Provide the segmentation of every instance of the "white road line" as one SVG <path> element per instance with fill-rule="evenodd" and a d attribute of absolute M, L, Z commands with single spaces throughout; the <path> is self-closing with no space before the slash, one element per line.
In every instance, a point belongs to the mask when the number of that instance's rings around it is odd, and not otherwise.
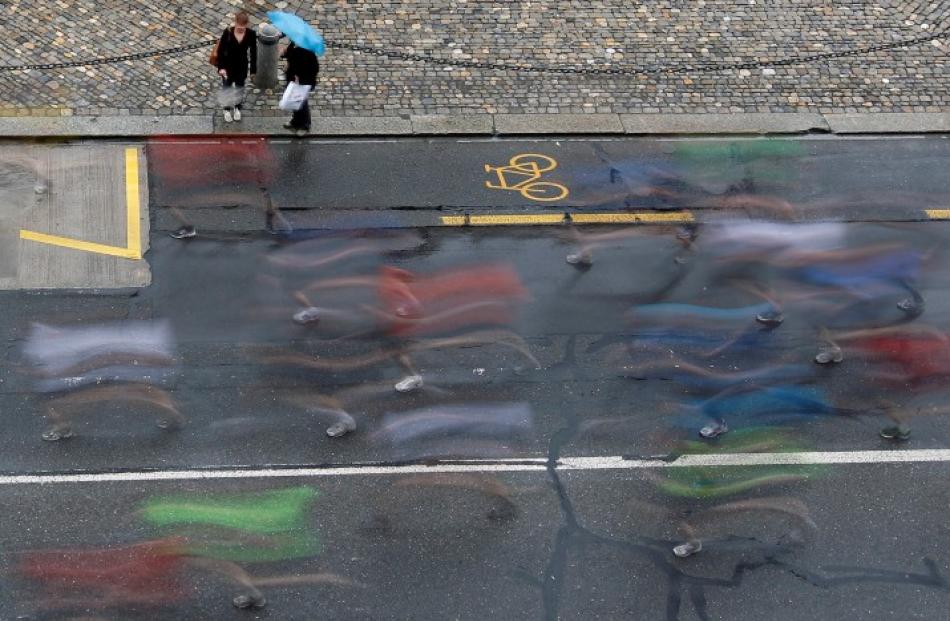
<path fill-rule="evenodd" d="M 274 478 L 302 478 L 315 477 L 417 474 L 430 473 L 544 471 L 544 462 L 539 460 L 535 463 L 480 463 L 425 465 L 349 467 L 301 468 L 237 469 L 229 468 L 198 470 L 134 471 L 111 473 L 98 473 L 15 475 L 0 476 L 0 485 L 67 483 L 142 482 L 230 479 Z"/>
<path fill-rule="evenodd" d="M 625 459 L 621 457 L 578 457 L 561 459 L 559 468 L 567 470 L 644 469 L 705 466 L 716 467 L 770 465 L 813 465 L 942 462 L 950 461 L 950 449 L 921 449 L 917 450 L 900 450 L 813 452 L 767 453 L 748 453 L 685 455 L 671 461 L 652 459 Z"/>
<path fill-rule="evenodd" d="M 237 479 L 329 477 L 342 476 L 374 476 L 443 473 L 462 473 L 543 472 L 546 468 L 546 460 L 537 458 L 488 461 L 470 460 L 463 463 L 452 463 L 427 465 L 359 466 L 301 467 L 249 469 L 227 468 L 153 471 L 149 470 L 107 473 L 0 475 L 0 485 L 27 485 L 67 483 L 102 483 Z M 682 456 L 672 461 L 657 459 L 628 459 L 618 456 L 594 457 L 567 457 L 560 460 L 557 469 L 568 471 L 627 470 L 693 467 L 699 466 L 722 467 L 772 465 L 803 465 L 925 463 L 950 462 L 950 449 L 775 453 L 747 453 L 692 455 Z"/>

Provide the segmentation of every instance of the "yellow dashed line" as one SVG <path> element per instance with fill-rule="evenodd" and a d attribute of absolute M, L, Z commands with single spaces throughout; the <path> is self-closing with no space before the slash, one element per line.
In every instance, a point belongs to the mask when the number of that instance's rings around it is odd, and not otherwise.
<path fill-rule="evenodd" d="M 666 213 L 648 212 L 641 213 L 571 213 L 571 220 L 577 224 L 595 224 L 634 223 L 691 222 L 695 219 L 690 212 L 670 212 Z"/>
<path fill-rule="evenodd" d="M 560 224 L 564 222 L 564 214 L 503 214 L 499 215 L 472 215 L 468 217 L 467 223 L 472 226 L 523 225 L 543 225 Z M 459 226 L 467 224 L 465 216 L 442 216 L 441 220 L 443 225 L 452 226 Z"/>
<path fill-rule="evenodd" d="M 564 222 L 564 214 L 527 214 L 525 215 L 473 215 L 469 216 L 469 224 L 475 226 L 508 225 L 541 225 L 560 224 Z"/>
<path fill-rule="evenodd" d="M 445 226 L 461 226 L 548 225 L 562 224 L 567 222 L 567 215 L 562 213 L 552 213 L 548 214 L 494 214 L 462 216 L 440 216 L 441 224 Z M 643 223 L 688 222 L 695 221 L 691 212 L 642 212 L 640 213 L 590 213 L 582 214 L 574 213 L 570 214 L 570 220 L 576 224 L 610 224 Z"/>
<path fill-rule="evenodd" d="M 931 219 L 950 219 L 950 209 L 926 209 L 925 212 L 927 216 Z"/>

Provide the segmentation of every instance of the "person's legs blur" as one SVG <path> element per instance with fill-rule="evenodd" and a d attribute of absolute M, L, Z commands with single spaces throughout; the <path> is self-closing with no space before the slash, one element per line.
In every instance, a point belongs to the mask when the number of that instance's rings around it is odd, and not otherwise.
<path fill-rule="evenodd" d="M 237 109 L 241 109 L 243 102 L 243 91 L 245 87 L 245 80 L 243 79 L 239 81 L 237 80 L 233 81 L 231 85 L 239 89 L 242 93 L 242 97 L 236 100 L 236 104 L 234 107 Z"/>
<path fill-rule="evenodd" d="M 223 114 L 225 122 L 229 123 L 233 121 L 233 116 L 232 114 L 233 106 L 229 105 L 224 105 L 223 110 Z M 222 77 L 222 95 L 226 94 L 224 89 L 230 88 L 233 84 L 232 81 L 225 77 Z M 226 100 L 225 103 L 229 103 Z"/>
<path fill-rule="evenodd" d="M 305 99 L 302 106 L 298 110 L 294 111 L 290 124 L 294 129 L 299 130 L 309 131 L 311 126 L 311 117 L 309 109 L 308 101 Z"/>

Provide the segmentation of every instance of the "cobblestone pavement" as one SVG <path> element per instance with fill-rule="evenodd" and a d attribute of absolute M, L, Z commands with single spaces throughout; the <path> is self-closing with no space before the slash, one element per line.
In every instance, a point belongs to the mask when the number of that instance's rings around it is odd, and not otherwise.
<path fill-rule="evenodd" d="M 301 1 L 229 0 L 170 1 L 90 0 L 7 0 L 3 11 L 8 43 L 0 49 L 0 66 L 93 58 L 176 46 L 212 38 L 228 23 L 235 8 L 247 8 L 255 25 L 270 8 L 293 11 L 317 24 L 328 40 L 461 59 L 546 65 L 645 67 L 771 59 L 849 49 L 923 36 L 950 27 L 950 1 L 706 0 L 579 0 L 490 2 L 482 0 Z M 387 116 L 417 114 L 510 113 L 897 112 L 940 112 L 950 109 L 950 38 L 904 48 L 792 66 L 653 76 L 542 75 L 484 69 L 451 68 L 335 50 L 326 55 L 313 111 L 322 116 Z M 214 110 L 215 74 L 207 62 L 208 48 L 185 53 L 97 67 L 0 72 L 0 116 L 73 115 L 208 114 Z M 276 94 L 250 91 L 247 108 L 252 114 L 275 115 Z"/>

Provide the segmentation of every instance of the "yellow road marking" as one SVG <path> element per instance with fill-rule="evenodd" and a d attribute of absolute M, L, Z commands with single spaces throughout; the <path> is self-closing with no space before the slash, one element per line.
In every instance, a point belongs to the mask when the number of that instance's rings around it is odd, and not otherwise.
<path fill-rule="evenodd" d="M 925 212 L 929 218 L 934 219 L 950 219 L 950 209 L 926 209 Z"/>
<path fill-rule="evenodd" d="M 20 230 L 20 238 L 45 244 L 64 247 L 82 251 L 134 259 L 141 257 L 126 248 L 112 246 L 79 240 L 71 238 L 57 236 L 26 230 Z"/>
<path fill-rule="evenodd" d="M 503 214 L 471 215 L 467 217 L 463 215 L 441 216 L 441 224 L 445 226 L 463 226 L 467 224 L 473 226 L 504 225 L 546 225 L 561 224 L 566 222 L 566 215 L 561 213 L 549 214 Z M 664 213 L 648 212 L 640 213 L 605 213 L 569 214 L 572 222 L 576 224 L 614 224 L 637 223 L 693 222 L 694 218 L 691 212 L 668 212 Z"/>
<path fill-rule="evenodd" d="M 558 213 L 556 214 L 494 215 L 473 215 L 469 216 L 469 224 L 473 226 L 512 225 L 535 225 L 560 224 L 564 222 L 564 214 Z"/>
<path fill-rule="evenodd" d="M 21 229 L 20 234 L 21 239 L 88 252 L 138 260 L 142 258 L 141 243 L 139 184 L 138 149 L 131 146 L 125 150 L 125 170 L 127 230 L 127 246 L 121 247 L 108 245 Z"/>
<path fill-rule="evenodd" d="M 138 153 L 138 148 L 125 148 L 126 180 L 127 232 L 127 250 L 134 254 L 134 258 L 141 258 L 140 200 Z"/>
<path fill-rule="evenodd" d="M 484 168 L 486 173 L 495 173 L 498 182 L 486 181 L 485 187 L 492 189 L 519 191 L 523 197 L 540 202 L 549 202 L 556 201 L 566 198 L 569 194 L 568 188 L 561 184 L 548 181 L 539 181 L 542 177 L 542 173 L 554 170 L 558 165 L 554 158 L 542 154 L 524 153 L 510 157 L 508 165 L 502 166 L 492 166 L 485 163 Z M 516 183 L 510 183 L 508 176 L 524 177 Z"/>
<path fill-rule="evenodd" d="M 651 223 L 674 222 L 691 222 L 695 219 L 690 212 L 674 212 L 666 213 L 645 212 L 641 213 L 570 213 L 572 222 L 579 224 L 605 224 L 646 222 Z"/>

